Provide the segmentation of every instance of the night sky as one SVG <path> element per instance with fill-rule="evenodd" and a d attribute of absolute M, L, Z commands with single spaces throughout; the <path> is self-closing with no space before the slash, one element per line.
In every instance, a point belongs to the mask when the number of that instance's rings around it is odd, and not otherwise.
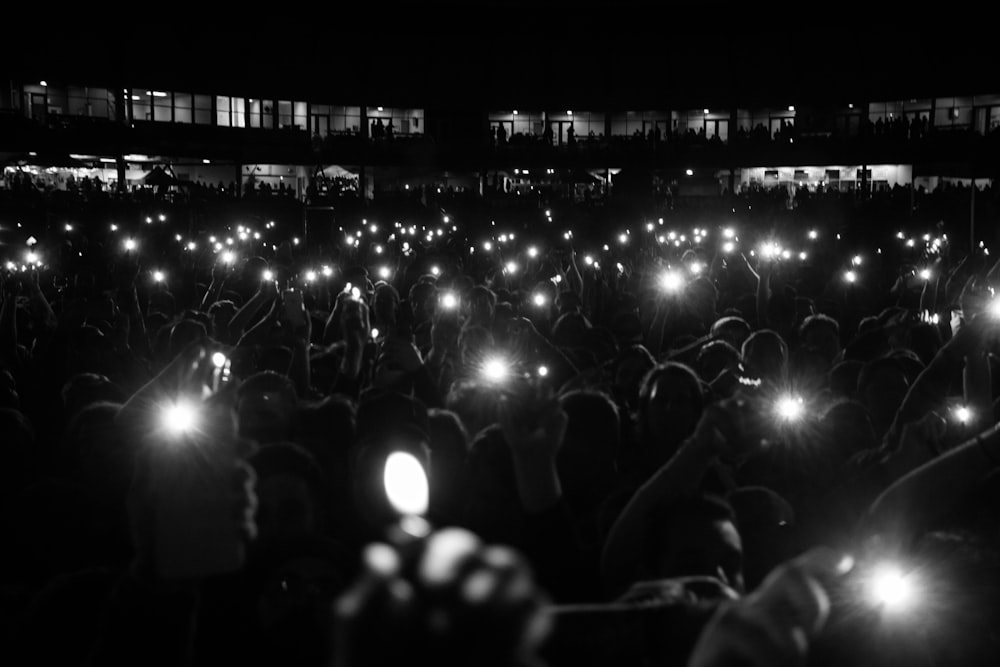
<path fill-rule="evenodd" d="M 319 9 L 283 11 L 281 6 L 227 3 L 224 15 L 207 3 L 149 3 L 119 14 L 66 14 L 59 11 L 38 19 L 38 30 L 15 32 L 13 56 L 5 61 L 24 77 L 81 81 L 128 80 L 137 86 L 300 97 L 306 94 L 336 100 L 405 106 L 471 105 L 493 108 L 565 106 L 605 108 L 683 108 L 691 105 L 838 104 L 850 101 L 1000 91 L 1000 57 L 988 32 L 989 16 L 976 9 L 940 13 L 930 5 L 909 3 L 878 16 L 862 3 L 821 9 L 750 5 L 738 10 L 723 4 L 647 2 L 568 3 L 326 3 Z"/>

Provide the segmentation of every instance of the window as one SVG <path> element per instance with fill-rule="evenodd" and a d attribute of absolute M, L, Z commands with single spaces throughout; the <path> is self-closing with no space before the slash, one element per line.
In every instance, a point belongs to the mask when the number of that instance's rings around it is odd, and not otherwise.
<path fill-rule="evenodd" d="M 231 125 L 230 118 L 230 101 L 229 97 L 221 96 L 216 96 L 216 125 L 223 127 L 228 127 Z"/>
<path fill-rule="evenodd" d="M 153 120 L 159 122 L 172 122 L 173 119 L 171 94 L 160 91 L 152 91 L 153 113 Z"/>
<path fill-rule="evenodd" d="M 253 98 L 249 98 L 247 101 L 247 113 L 248 117 L 247 126 L 253 128 L 261 128 L 262 100 Z"/>
<path fill-rule="evenodd" d="M 131 95 L 132 107 L 133 112 L 132 117 L 132 121 L 148 121 L 152 120 L 152 107 L 150 97 L 143 91 L 133 90 Z"/>
<path fill-rule="evenodd" d="M 298 129 L 303 130 L 307 129 L 307 102 L 294 102 L 293 109 L 294 107 L 294 126 Z"/>
<path fill-rule="evenodd" d="M 331 107 L 331 130 L 336 133 L 352 133 L 357 134 L 360 129 L 360 106 L 351 107 L 337 106 Z"/>
<path fill-rule="evenodd" d="M 174 121 L 180 123 L 192 123 L 192 95 L 185 93 L 174 93 Z"/>
<path fill-rule="evenodd" d="M 246 127 L 245 98 L 239 97 L 233 97 L 230 101 L 232 123 L 232 127 L 237 127 L 242 128 Z"/>
<path fill-rule="evenodd" d="M 212 100 L 211 96 L 205 95 L 194 95 L 194 120 L 195 124 L 210 125 L 212 121 Z"/>
<path fill-rule="evenodd" d="M 69 87 L 67 91 L 67 111 L 68 115 L 110 119 L 114 117 L 114 105 L 110 97 L 110 92 L 105 88 Z"/>
<path fill-rule="evenodd" d="M 283 129 L 291 126 L 293 122 L 292 109 L 292 101 L 278 101 L 278 127 Z"/>

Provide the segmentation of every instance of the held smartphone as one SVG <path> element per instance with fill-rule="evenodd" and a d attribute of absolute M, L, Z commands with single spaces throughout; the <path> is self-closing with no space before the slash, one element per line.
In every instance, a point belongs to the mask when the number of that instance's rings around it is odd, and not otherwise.
<path fill-rule="evenodd" d="M 234 518 L 234 475 L 239 457 L 237 442 L 228 404 L 213 394 L 203 400 L 190 402 L 194 427 L 181 432 L 166 429 L 156 432 L 147 443 L 145 476 L 149 482 L 152 502 L 151 515 L 155 573 L 164 579 L 178 580 L 237 571 L 244 564 L 246 544 L 240 521 Z M 209 355 L 200 363 L 216 365 Z"/>
<path fill-rule="evenodd" d="M 306 316 L 303 301 L 303 293 L 294 289 L 288 289 L 283 292 L 282 300 L 284 305 L 285 319 L 294 327 L 300 327 L 306 325 Z"/>

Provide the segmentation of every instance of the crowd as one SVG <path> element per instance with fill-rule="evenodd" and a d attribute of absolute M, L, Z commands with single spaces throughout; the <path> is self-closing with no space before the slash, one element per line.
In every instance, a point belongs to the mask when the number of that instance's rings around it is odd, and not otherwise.
<path fill-rule="evenodd" d="M 548 210 L 544 221 L 516 224 L 444 214 L 432 222 L 339 216 L 328 238 L 300 238 L 273 223 L 210 222 L 187 230 L 165 215 L 73 230 L 53 223 L 4 235 L 0 322 L 1 621 L 6 664 L 303 665 L 562 665 L 995 664 L 1000 654 L 1000 553 L 996 471 L 1000 461 L 994 358 L 1000 347 L 1000 271 L 987 246 L 964 248 L 941 227 L 855 230 L 838 225 L 755 227 L 734 214 L 692 227 L 664 218 L 576 229 Z"/>

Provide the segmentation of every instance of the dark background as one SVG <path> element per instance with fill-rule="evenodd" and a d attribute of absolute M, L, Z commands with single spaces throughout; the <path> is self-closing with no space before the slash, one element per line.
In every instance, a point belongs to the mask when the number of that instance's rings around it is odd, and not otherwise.
<path fill-rule="evenodd" d="M 689 105 L 842 104 L 861 100 L 990 93 L 1000 87 L 1000 60 L 990 8 L 959 4 L 897 3 L 845 3 L 832 6 L 645 2 L 564 3 L 416 2 L 323 3 L 143 3 L 114 8 L 74 9 L 21 5 L 6 16 L 7 64 L 15 77 L 102 83 L 240 93 L 253 90 L 338 101 L 407 106 L 631 108 L 682 108 Z"/>

